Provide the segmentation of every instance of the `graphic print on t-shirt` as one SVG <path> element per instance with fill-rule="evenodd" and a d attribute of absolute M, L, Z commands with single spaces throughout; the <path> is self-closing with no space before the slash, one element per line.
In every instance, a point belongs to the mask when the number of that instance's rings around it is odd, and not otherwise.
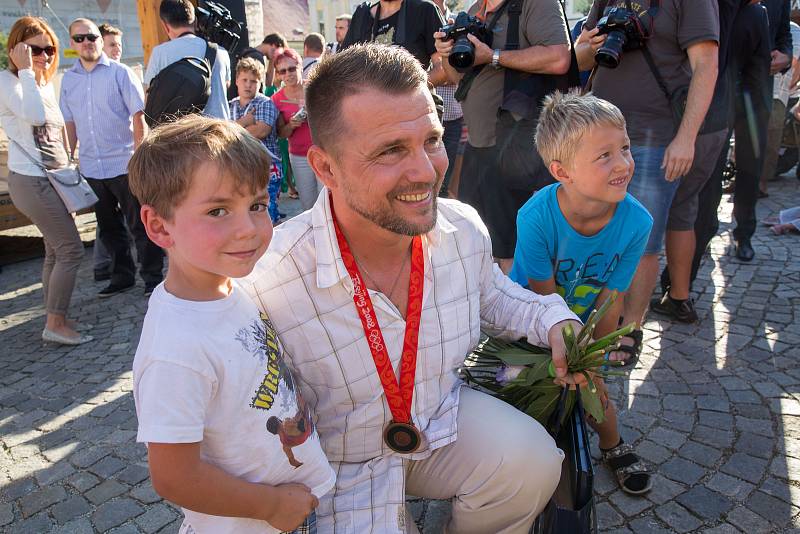
<path fill-rule="evenodd" d="M 266 423 L 266 431 L 279 437 L 284 452 L 290 464 L 295 468 L 304 465 L 293 454 L 292 448 L 304 444 L 312 434 L 314 427 L 310 409 L 293 382 L 292 375 L 284 362 L 276 331 L 266 314 L 260 313 L 260 321 L 254 320 L 249 330 L 244 328 L 238 332 L 236 338 L 266 369 L 266 373 L 250 403 L 249 407 L 278 413 L 269 417 Z"/>
<path fill-rule="evenodd" d="M 607 284 L 610 276 L 621 259 L 618 253 L 614 253 L 609 260 L 604 253 L 598 252 L 586 258 L 584 263 L 575 268 L 576 260 L 571 258 L 559 259 L 555 265 L 554 274 L 558 294 L 564 299 L 568 306 L 575 314 L 582 316 L 593 307 L 598 295 Z"/>
<path fill-rule="evenodd" d="M 379 21 L 376 25 L 373 37 L 373 41 L 380 44 L 389 45 L 394 44 L 394 38 L 399 12 Z"/>

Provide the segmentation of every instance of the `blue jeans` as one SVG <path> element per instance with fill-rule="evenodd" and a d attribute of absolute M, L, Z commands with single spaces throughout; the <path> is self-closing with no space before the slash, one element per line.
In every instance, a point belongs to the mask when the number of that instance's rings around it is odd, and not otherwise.
<path fill-rule="evenodd" d="M 635 163 L 635 171 L 627 191 L 640 202 L 649 212 L 653 218 L 653 226 L 645 249 L 644 254 L 659 254 L 662 249 L 671 204 L 680 183 L 680 179 L 670 182 L 665 179 L 665 171 L 661 166 L 666 148 L 665 146 L 631 146 L 631 153 Z"/>
<path fill-rule="evenodd" d="M 272 224 L 276 224 L 280 218 L 278 208 L 278 194 L 281 186 L 282 180 L 280 163 L 276 164 L 274 163 L 271 165 L 270 176 L 268 184 L 269 205 L 268 210 L 272 223 Z"/>

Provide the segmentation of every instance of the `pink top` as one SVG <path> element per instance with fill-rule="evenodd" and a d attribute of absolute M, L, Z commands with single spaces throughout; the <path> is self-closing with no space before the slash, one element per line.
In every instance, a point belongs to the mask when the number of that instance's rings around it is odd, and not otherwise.
<path fill-rule="evenodd" d="M 297 155 L 305 157 L 312 143 L 311 135 L 307 120 L 291 134 L 288 139 L 290 154 Z M 294 114 L 298 112 L 301 106 L 295 101 L 288 98 L 285 92 L 285 89 L 281 89 L 271 97 L 275 105 L 286 123 L 288 124 Z"/>

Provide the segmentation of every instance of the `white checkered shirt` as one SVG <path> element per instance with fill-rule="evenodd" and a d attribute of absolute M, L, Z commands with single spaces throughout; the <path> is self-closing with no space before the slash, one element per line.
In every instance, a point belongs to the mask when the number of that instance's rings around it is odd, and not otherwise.
<path fill-rule="evenodd" d="M 338 476 L 335 490 L 322 499 L 317 514 L 320 533 L 404 532 L 404 461 L 428 458 L 433 450 L 456 441 L 460 381 L 457 370 L 479 339 L 480 330 L 509 339 L 526 338 L 534 344 L 546 344 L 548 330 L 557 322 L 577 318 L 558 295 L 540 296 L 525 290 L 502 274 L 492 260 L 489 233 L 473 208 L 454 200 L 440 199 L 436 227 L 422 238 L 425 255 L 425 277 L 412 417 L 425 438 L 417 453 L 399 456 L 384 445 L 381 431 L 392 418 L 353 300 L 353 284 L 342 261 L 333 226 L 327 189 L 323 189 L 313 208 L 277 227 L 268 251 L 242 285 L 274 323 L 307 402 L 312 406 L 323 447 Z M 369 290 L 395 372 L 399 367 L 406 323 L 393 304 L 380 292 Z"/>

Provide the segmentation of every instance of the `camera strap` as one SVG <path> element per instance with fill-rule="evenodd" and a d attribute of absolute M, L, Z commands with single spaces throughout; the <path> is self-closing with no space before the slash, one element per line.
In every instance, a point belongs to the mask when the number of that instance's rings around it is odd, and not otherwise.
<path fill-rule="evenodd" d="M 459 102 L 463 102 L 466 98 L 472 84 L 474 80 L 486 65 L 482 65 L 472 68 L 471 70 L 464 74 L 458 85 L 457 89 L 454 94 L 454 98 Z M 489 23 L 486 27 L 488 32 L 492 33 L 500 17 L 510 3 L 510 0 L 506 0 L 494 13 Z"/>

